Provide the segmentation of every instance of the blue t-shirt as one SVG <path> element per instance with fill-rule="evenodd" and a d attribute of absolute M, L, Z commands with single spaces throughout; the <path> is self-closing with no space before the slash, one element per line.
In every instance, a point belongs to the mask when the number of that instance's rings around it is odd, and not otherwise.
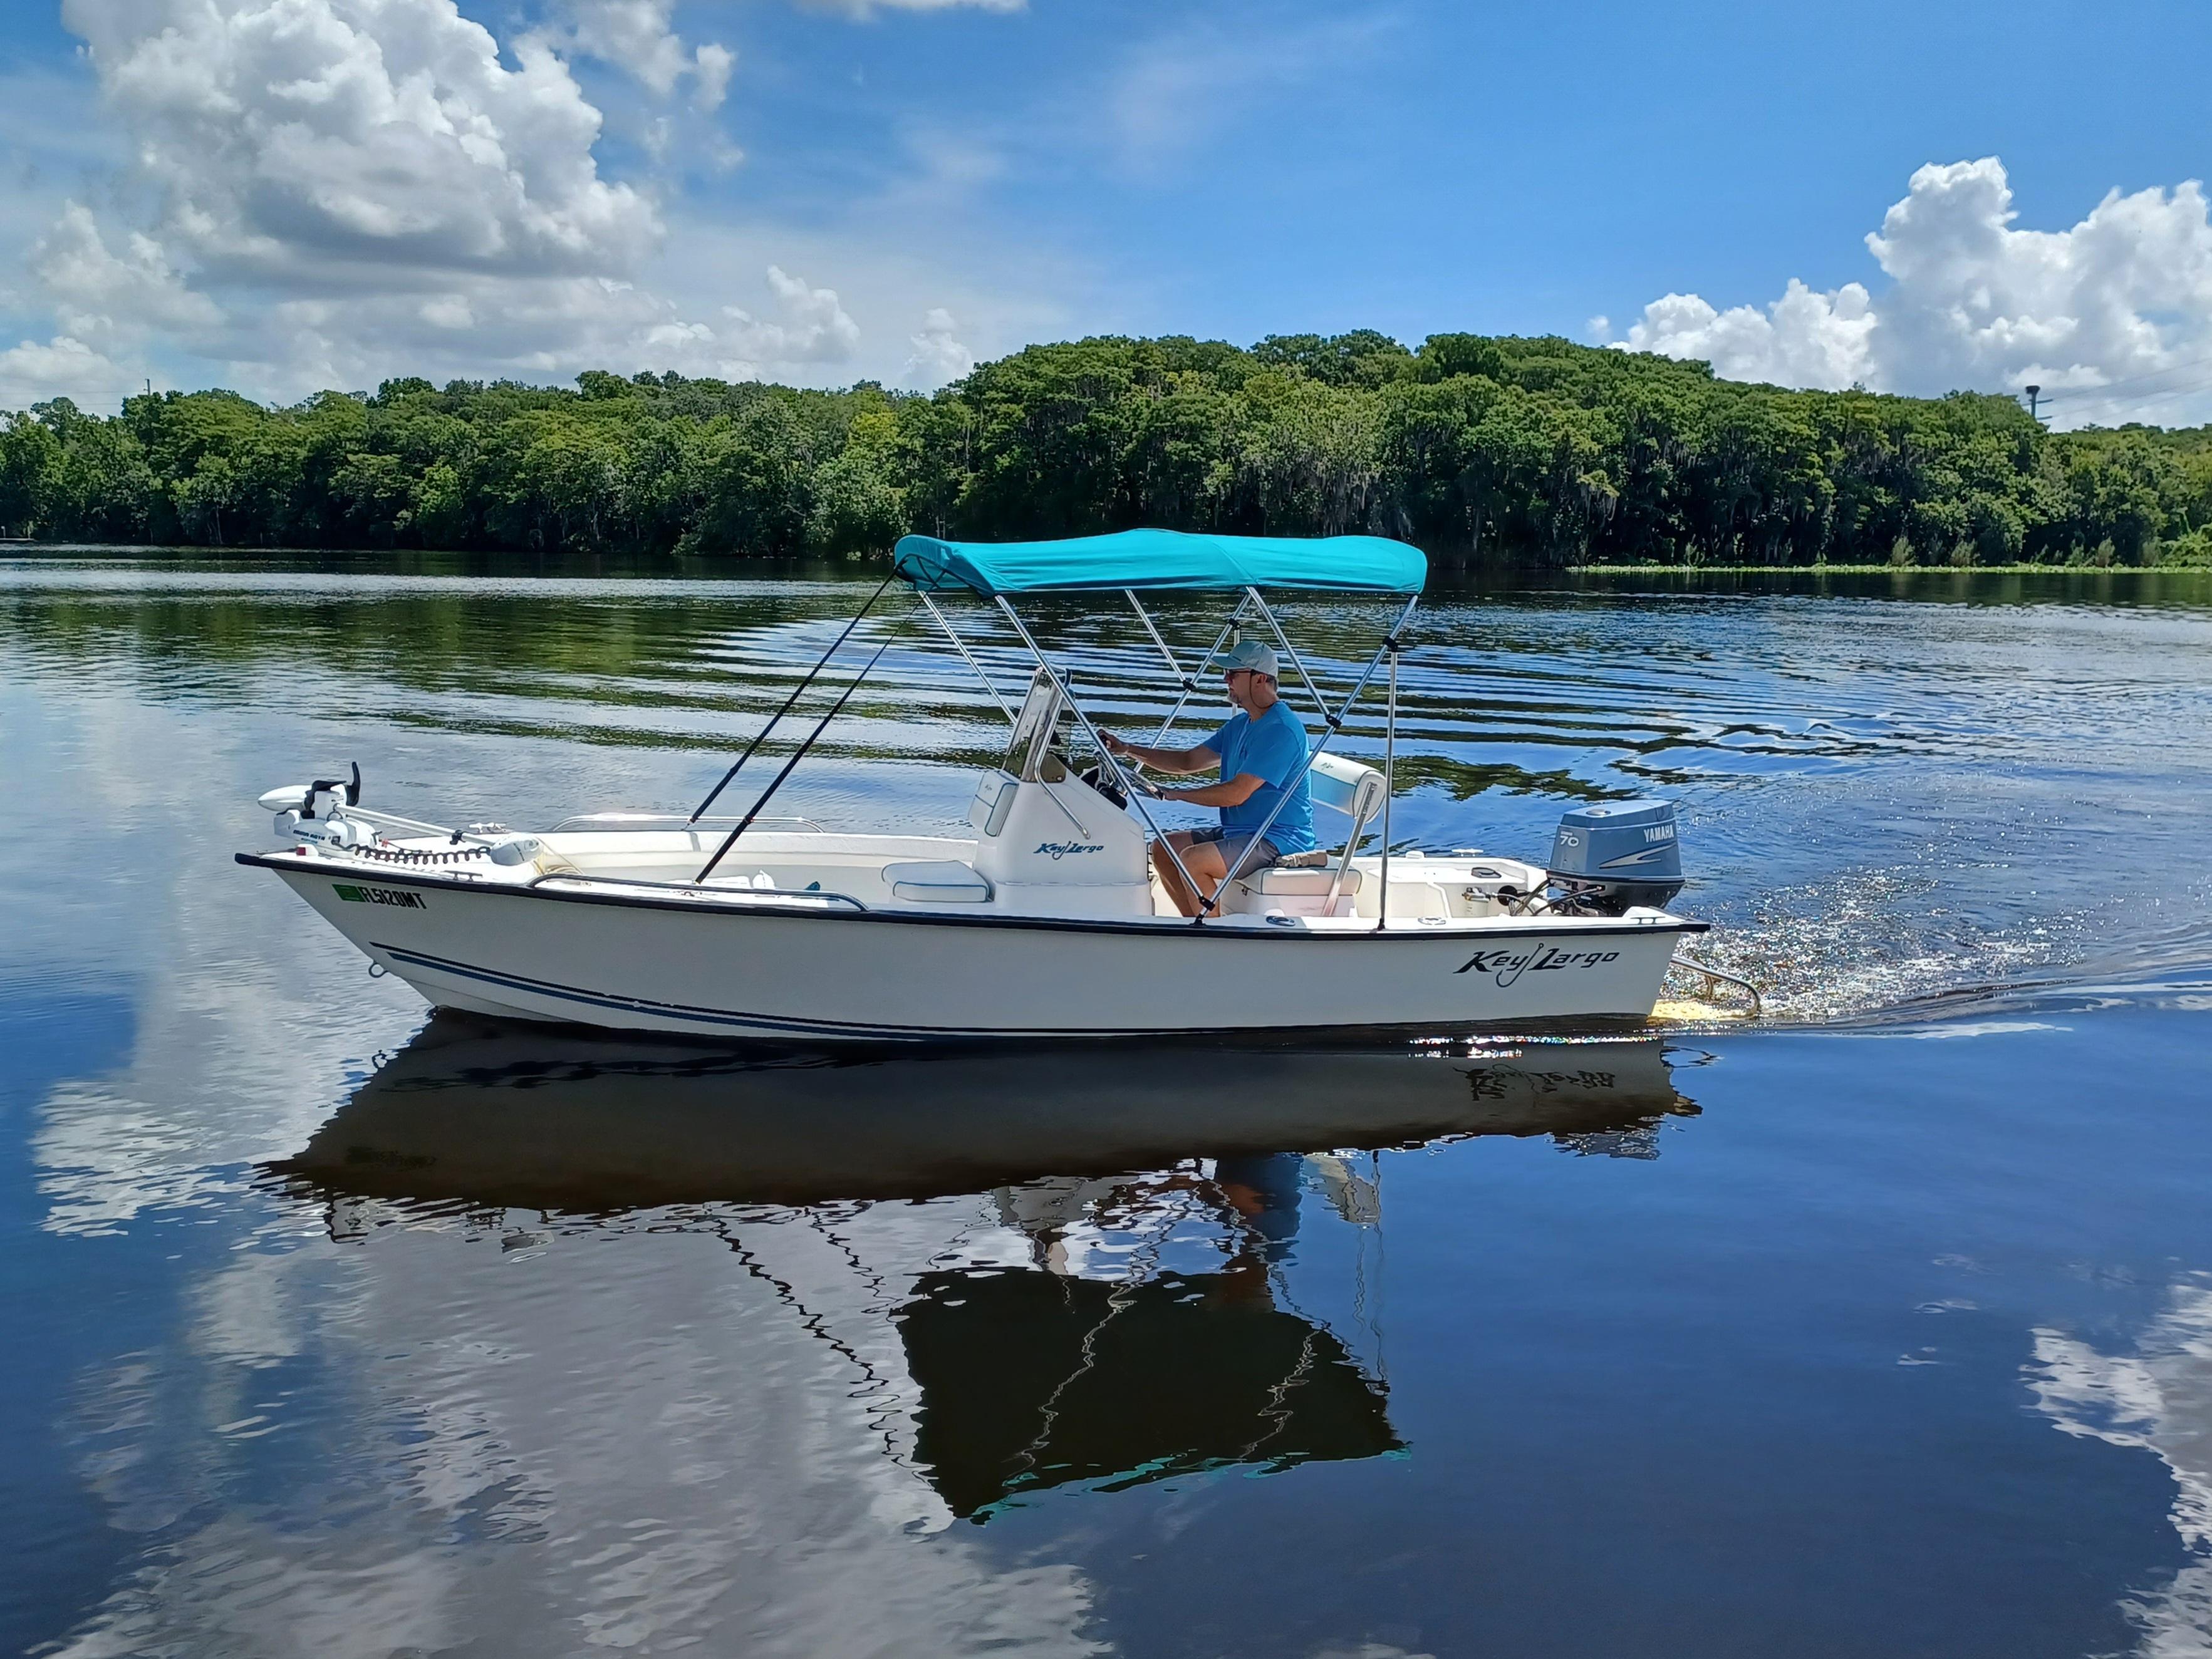
<path fill-rule="evenodd" d="M 1274 818 L 1265 837 L 1283 855 L 1308 851 L 1315 846 L 1308 778 L 1304 775 L 1307 750 L 1304 726 L 1286 702 L 1279 700 L 1256 719 L 1241 711 L 1202 744 L 1220 757 L 1220 777 L 1225 782 L 1249 772 L 1264 780 L 1243 804 L 1220 808 L 1223 826 L 1226 832 L 1256 834 Z M 1297 780 L 1279 816 L 1275 806 L 1284 798 L 1285 786 L 1294 778 Z"/>

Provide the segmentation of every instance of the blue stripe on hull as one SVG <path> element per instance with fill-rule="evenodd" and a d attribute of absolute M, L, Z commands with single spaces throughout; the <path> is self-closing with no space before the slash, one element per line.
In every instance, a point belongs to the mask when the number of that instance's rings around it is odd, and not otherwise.
<path fill-rule="evenodd" d="M 1010 1028 L 967 1030 L 879 1026 L 847 1022 L 794 1020 L 633 997 L 613 996 L 565 984 L 498 972 L 373 942 L 370 947 L 401 963 L 501 987 L 614 1011 L 684 1020 L 719 1029 L 751 1030 L 763 1035 L 796 1035 L 917 1041 L 935 1038 L 1003 1037 L 1107 1037 L 1141 1033 L 1097 1029 Z"/>

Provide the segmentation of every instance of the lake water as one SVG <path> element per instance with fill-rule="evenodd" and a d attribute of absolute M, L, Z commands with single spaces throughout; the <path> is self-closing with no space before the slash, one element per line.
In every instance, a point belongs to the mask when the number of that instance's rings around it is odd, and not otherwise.
<path fill-rule="evenodd" d="M 1560 583 L 1548 590 L 1433 590 L 1405 668 L 1397 843 L 1540 856 L 1565 804 L 1651 791 L 1679 801 L 1708 954 L 1771 988 L 1763 1026 L 1686 1026 L 1638 1041 L 1474 1043 L 1369 1052 L 1146 1050 L 835 1060 L 735 1054 L 435 1020 L 234 852 L 268 839 L 261 790 L 359 760 L 374 806 L 444 821 L 691 805 L 873 584 L 862 569 L 690 578 L 400 560 L 219 561 L 84 553 L 0 561 L 0 1280 L 15 1335 L 0 1389 L 0 1644 L 66 1655 L 777 1654 L 2189 1656 L 2212 1652 L 2212 583 L 2158 575 Z M 1005 723 L 963 666 L 913 632 L 787 788 L 788 809 L 853 826 L 955 821 Z M 1042 634 L 1133 730 L 1167 711 L 1157 693 L 1104 689 L 1159 667 L 1133 617 L 1039 607 Z M 1309 665 L 1340 681 L 1380 617 L 1338 602 L 1287 607 Z M 971 611 L 978 655 L 1011 687 L 1018 655 Z"/>

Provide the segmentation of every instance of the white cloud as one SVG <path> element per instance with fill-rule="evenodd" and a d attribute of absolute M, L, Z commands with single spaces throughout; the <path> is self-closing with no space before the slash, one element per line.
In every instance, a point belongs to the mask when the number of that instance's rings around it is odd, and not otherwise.
<path fill-rule="evenodd" d="M 437 379 L 501 374 L 533 379 L 565 378 L 586 367 L 670 370 L 696 376 L 821 379 L 823 369 L 849 362 L 860 342 L 860 330 L 832 288 L 817 288 L 771 265 L 767 273 L 774 314 L 760 317 L 737 306 L 723 306 L 715 323 L 689 317 L 675 303 L 635 283 L 587 277 L 481 285 L 438 295 L 369 295 L 284 301 L 262 319 L 267 354 L 302 384 L 363 386 L 401 368 Z"/>
<path fill-rule="evenodd" d="M 54 296 L 63 328 L 75 335 L 100 336 L 124 330 L 155 328 L 202 330 L 219 325 L 222 315 L 210 299 L 189 288 L 160 244 L 141 233 L 129 234 L 126 257 L 111 252 L 91 212 L 78 202 L 69 201 L 52 229 L 33 245 L 28 263 L 33 272 Z"/>
<path fill-rule="evenodd" d="M 950 312 L 939 306 L 927 312 L 922 330 L 908 337 L 914 354 L 908 359 L 902 378 L 907 384 L 929 391 L 966 375 L 975 367 L 975 354 L 954 335 L 957 325 Z"/>
<path fill-rule="evenodd" d="M 1136 48 L 1117 69 L 1100 100 L 1121 165 L 1139 173 L 1156 171 L 1268 99 L 1343 73 L 1348 66 L 1374 55 L 1390 21 L 1380 14 L 1322 23 L 1229 29 L 1212 23 L 1194 23 L 1152 37 Z"/>
<path fill-rule="evenodd" d="M 702 110 L 714 110 L 723 101 L 735 63 L 735 53 L 716 42 L 689 49 L 672 27 L 676 0 L 567 0 L 563 9 L 566 26 L 550 37 L 571 52 L 587 55 L 624 70 L 660 97 L 669 97 L 686 77 L 694 82 L 693 102 Z"/>
<path fill-rule="evenodd" d="M 2185 1276 L 2171 1286 L 2167 1306 L 2141 1335 L 2132 1353 L 2108 1354 L 2051 1329 L 2034 1330 L 2034 1359 L 2025 1372 L 2037 1407 L 2063 1433 L 2154 1455 L 2166 1464 L 2174 1486 L 2169 1518 L 2189 1559 L 2160 1590 L 2130 1597 L 2122 1605 L 2142 1632 L 2136 1652 L 2143 1659 L 2198 1659 L 2212 1649 L 2212 1279 L 2200 1275 Z"/>
<path fill-rule="evenodd" d="M 438 297 L 424 302 L 420 308 L 420 314 L 423 321 L 434 327 L 452 330 L 464 330 L 474 328 L 477 320 L 472 306 L 465 295 L 451 294 Z"/>
<path fill-rule="evenodd" d="M 782 320 L 760 320 L 738 307 L 725 307 L 725 314 L 735 325 L 723 332 L 715 343 L 734 354 L 734 366 L 844 362 L 849 360 L 860 340 L 859 326 L 845 311 L 835 290 L 813 288 L 771 264 L 766 275 L 782 313 Z"/>
<path fill-rule="evenodd" d="M 1131 325 L 1125 292 L 1103 288 L 1097 272 L 1040 238 L 1002 236 L 983 214 L 892 194 L 867 201 L 839 224 L 801 227 L 747 216 L 685 215 L 673 218 L 670 248 L 647 270 L 646 279 L 690 315 L 714 319 L 730 302 L 766 310 L 730 293 L 723 272 L 759 269 L 763 258 L 819 282 L 833 273 L 839 301 L 861 329 L 862 341 L 843 376 L 906 383 L 915 323 L 937 307 L 957 319 L 957 339 L 980 360 L 1035 341 Z"/>
<path fill-rule="evenodd" d="M 702 109 L 711 110 L 719 106 L 724 99 L 736 62 L 734 51 L 717 43 L 706 43 L 695 51 L 693 72 L 696 78 L 694 101 Z"/>
<path fill-rule="evenodd" d="M 161 203 L 155 225 L 109 236 L 82 204 L 69 202 L 29 258 L 67 340 L 15 348 L 15 386 L 95 388 L 128 378 L 87 346 L 156 333 L 219 364 L 230 382 L 283 397 L 327 385 L 368 385 L 391 372 L 563 376 L 592 365 L 754 376 L 847 361 L 860 333 L 835 294 L 769 269 L 776 313 L 764 321 L 734 309 L 714 324 L 687 318 L 636 280 L 667 235 L 660 206 L 640 188 L 602 178 L 593 151 L 603 125 L 562 56 L 586 53 L 616 64 L 663 96 L 689 82 L 695 103 L 720 101 L 735 56 L 717 44 L 690 48 L 669 28 L 673 0 L 565 0 L 559 27 L 518 35 L 506 61 L 494 36 L 445 0 L 64 0 L 64 21 L 84 39 L 107 105 L 130 131 L 140 173 Z"/>
<path fill-rule="evenodd" d="M 1858 380 L 1875 389 L 1928 395 L 1960 388 L 2014 392 L 2029 382 L 2045 386 L 2061 422 L 2188 419 L 2212 413 L 2212 221 L 2203 187 L 2195 181 L 2124 195 L 2113 190 L 2078 224 L 2057 233 L 2017 229 L 2007 172 L 1995 157 L 1920 168 L 1866 245 L 1891 282 L 1876 294 L 1855 282 L 1821 294 L 1795 280 L 1771 306 L 1718 309 L 1697 295 L 1669 294 L 1647 306 L 1622 343 L 1626 348 L 1708 359 L 1724 377 L 1835 388 Z"/>
<path fill-rule="evenodd" d="M 119 364 L 76 338 L 60 335 L 44 344 L 26 341 L 0 353 L 0 409 L 24 409 L 40 402 L 64 396 L 88 410 L 104 412 L 112 409 L 125 396 L 139 388 L 141 376 L 134 370 Z"/>
<path fill-rule="evenodd" d="M 61 0 L 100 94 L 94 125 L 112 135 L 82 168 L 74 200 L 34 192 L 0 204 L 0 245 L 17 249 L 32 281 L 0 301 L 27 324 L 0 341 L 9 374 L 0 408 L 64 392 L 106 407 L 151 366 L 156 380 L 229 384 L 256 397 L 289 401 L 325 387 L 369 387 L 390 374 L 563 379 L 588 366 L 822 382 L 896 372 L 910 342 L 932 378 L 964 366 L 968 348 L 947 330 L 914 336 L 895 324 L 932 304 L 955 306 L 985 342 L 1014 344 L 1062 306 L 1014 300 L 1010 283 L 1064 295 L 1069 276 L 1040 274 L 1033 249 L 998 245 L 978 227 L 954 257 L 908 254 L 919 222 L 941 235 L 957 207 L 940 188 L 925 207 L 892 189 L 846 204 L 843 221 L 799 227 L 744 213 L 741 203 L 684 209 L 685 180 L 738 159 L 714 122 L 680 106 L 720 104 L 737 58 L 726 45 L 689 43 L 674 31 L 675 0 L 539 0 L 504 38 L 460 12 L 457 0 Z M 654 172 L 641 179 L 607 177 L 598 157 L 605 118 L 570 67 L 586 58 L 617 69 L 647 95 L 644 108 L 623 107 Z M 749 273 L 765 273 L 764 301 L 742 291 Z"/>
<path fill-rule="evenodd" d="M 1720 312 L 1698 295 L 1670 294 L 1645 306 L 1641 320 L 1631 326 L 1622 348 L 1707 360 L 1726 378 L 1837 389 L 1867 380 L 1869 372 L 1869 344 L 1876 322 L 1866 288 L 1854 282 L 1823 295 L 1792 278 L 1784 296 L 1763 311 L 1747 305 Z"/>
<path fill-rule="evenodd" d="M 453 0 L 64 0 L 64 21 L 85 39 L 107 100 L 137 139 L 141 167 L 167 197 L 163 238 L 219 275 L 275 282 L 361 280 L 365 266 L 520 273 L 622 269 L 653 244 L 662 229 L 653 204 L 633 188 L 600 179 L 592 151 L 602 122 L 562 61 L 541 39 L 515 41 L 516 68 L 506 67 L 490 33 L 459 15 Z"/>

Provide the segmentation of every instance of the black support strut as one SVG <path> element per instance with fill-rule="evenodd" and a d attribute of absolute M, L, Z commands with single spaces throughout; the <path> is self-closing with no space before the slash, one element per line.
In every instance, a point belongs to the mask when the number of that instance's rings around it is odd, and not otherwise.
<path fill-rule="evenodd" d="M 771 798 L 845 705 L 852 693 L 870 674 L 896 637 L 895 630 L 888 633 L 873 655 L 843 690 L 833 705 L 793 754 L 695 878 L 696 882 L 703 883 L 744 832 L 752 825 Z"/>
<path fill-rule="evenodd" d="M 769 721 L 687 820 L 687 825 L 696 824 L 738 774 L 781 721 L 788 713 L 897 575 L 895 571 L 884 580 L 791 693 L 786 702 Z"/>

